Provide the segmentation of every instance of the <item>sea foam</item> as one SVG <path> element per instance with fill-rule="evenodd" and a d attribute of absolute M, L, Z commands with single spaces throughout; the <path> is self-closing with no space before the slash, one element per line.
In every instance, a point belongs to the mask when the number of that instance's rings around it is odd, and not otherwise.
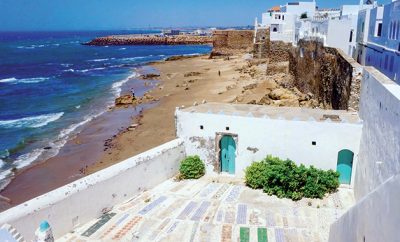
<path fill-rule="evenodd" d="M 114 95 L 114 96 L 118 96 L 120 95 L 122 90 L 121 88 L 123 84 L 124 84 L 131 79 L 138 76 L 139 75 L 135 72 L 134 72 L 126 78 L 120 81 L 116 82 L 112 84 L 112 88 Z"/>
<path fill-rule="evenodd" d="M 0 127 L 5 128 L 35 128 L 42 127 L 48 124 L 57 120 L 62 117 L 64 113 L 62 112 L 58 112 L 60 113 L 54 113 L 35 116 L 30 117 L 26 117 L 18 119 L 10 120 L 0 120 Z"/>
<path fill-rule="evenodd" d="M 38 77 L 28 78 L 24 78 L 18 79 L 13 77 L 11 78 L 0 79 L 0 83 L 8 83 L 12 84 L 25 83 L 37 83 L 45 81 L 49 79 L 48 77 Z"/>

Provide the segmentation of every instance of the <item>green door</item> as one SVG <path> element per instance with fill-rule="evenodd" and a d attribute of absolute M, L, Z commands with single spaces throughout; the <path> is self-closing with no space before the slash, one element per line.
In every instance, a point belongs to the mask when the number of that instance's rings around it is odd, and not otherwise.
<path fill-rule="evenodd" d="M 234 139 L 230 136 L 223 136 L 220 142 L 220 150 L 221 148 L 220 156 L 221 168 L 221 172 L 228 172 L 231 174 L 235 174 L 235 157 L 236 147 Z"/>
<path fill-rule="evenodd" d="M 346 149 L 339 151 L 338 155 L 337 170 L 340 174 L 339 181 L 342 184 L 350 184 L 351 182 L 352 169 L 354 154 L 352 151 Z"/>

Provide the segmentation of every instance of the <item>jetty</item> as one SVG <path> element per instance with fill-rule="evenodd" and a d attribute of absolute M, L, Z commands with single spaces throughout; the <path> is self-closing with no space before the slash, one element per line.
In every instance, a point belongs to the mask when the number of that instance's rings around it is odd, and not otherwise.
<path fill-rule="evenodd" d="M 92 40 L 89 42 L 83 44 L 86 45 L 101 46 L 116 45 L 201 45 L 212 44 L 213 40 L 212 36 L 187 35 L 161 36 L 163 35 L 113 35 L 111 36 L 99 37 Z"/>

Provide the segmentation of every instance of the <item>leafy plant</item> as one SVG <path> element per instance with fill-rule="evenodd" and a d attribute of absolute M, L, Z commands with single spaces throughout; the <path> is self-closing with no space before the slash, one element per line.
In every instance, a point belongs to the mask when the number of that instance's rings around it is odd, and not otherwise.
<path fill-rule="evenodd" d="M 337 190 L 339 183 L 339 174 L 332 170 L 326 171 L 318 169 L 312 166 L 308 168 L 303 165 L 297 166 L 292 160 L 282 160 L 276 157 L 268 156 L 265 159 L 259 162 L 255 162 L 245 170 L 245 179 L 247 186 L 248 186 L 254 189 L 263 189 L 263 191 L 270 195 L 275 195 L 280 198 L 289 198 L 293 200 L 299 200 L 304 197 L 311 198 L 323 198 L 326 193 L 331 193 Z"/>
<path fill-rule="evenodd" d="M 201 177 L 205 174 L 205 166 L 202 160 L 197 155 L 195 156 L 189 156 L 181 162 L 179 172 L 180 170 L 180 178 L 183 179 L 197 179 Z"/>

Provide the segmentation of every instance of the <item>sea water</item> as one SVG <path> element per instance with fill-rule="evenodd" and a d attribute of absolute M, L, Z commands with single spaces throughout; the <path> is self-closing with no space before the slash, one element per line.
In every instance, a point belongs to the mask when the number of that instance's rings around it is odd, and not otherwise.
<path fill-rule="evenodd" d="M 39 159 L 56 155 L 60 147 L 64 145 L 70 136 L 76 132 L 92 119 L 106 110 L 113 102 L 114 98 L 120 94 L 123 83 L 137 75 L 133 70 L 147 62 L 161 60 L 170 56 L 208 53 L 212 47 L 205 45 L 197 46 L 86 46 L 81 44 L 96 37 L 117 34 L 140 33 L 150 33 L 150 31 L 134 31 L 128 32 L 114 31 L 107 32 L 0 32 L 0 182 L 11 175 L 13 169 L 20 169 L 29 165 Z"/>

